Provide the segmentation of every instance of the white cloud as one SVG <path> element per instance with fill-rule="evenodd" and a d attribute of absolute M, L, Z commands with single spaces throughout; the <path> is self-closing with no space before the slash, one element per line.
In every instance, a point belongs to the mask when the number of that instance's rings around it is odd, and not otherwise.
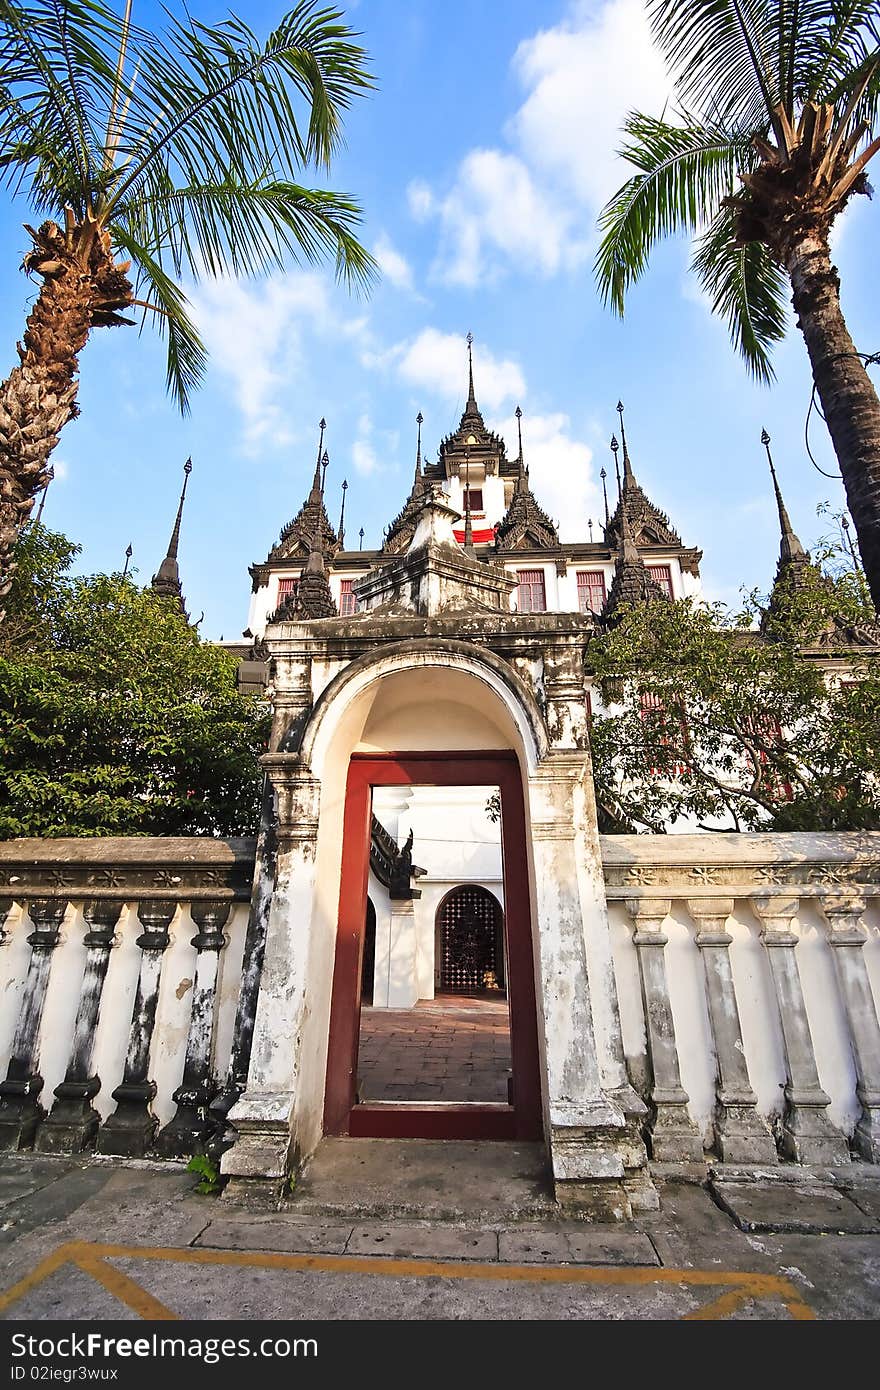
<path fill-rule="evenodd" d="M 405 258 L 394 246 L 386 234 L 382 233 L 373 247 L 373 254 L 385 278 L 396 288 L 411 292 L 413 288 L 413 276 L 411 267 Z"/>
<path fill-rule="evenodd" d="M 407 198 L 411 215 L 416 222 L 424 222 L 434 210 L 435 202 L 434 196 L 429 186 L 423 180 L 412 180 L 407 189 Z"/>
<path fill-rule="evenodd" d="M 53 477 L 54 481 L 61 483 L 67 480 L 69 473 L 69 466 L 67 460 L 59 457 L 52 460 Z"/>
<path fill-rule="evenodd" d="M 357 435 L 352 446 L 351 459 L 355 471 L 363 477 L 368 477 L 374 474 L 388 471 L 394 467 L 400 440 L 399 431 L 384 429 L 376 430 L 369 414 L 364 412 L 358 419 L 357 428 Z"/>
<path fill-rule="evenodd" d="M 462 158 L 451 187 L 444 193 L 417 179 L 408 188 L 409 212 L 420 223 L 436 216 L 440 225 L 439 248 L 431 274 L 445 283 L 473 288 L 511 268 L 544 277 L 581 266 L 593 253 L 596 213 L 631 171 L 617 156 L 622 119 L 631 108 L 660 114 L 671 88 L 662 59 L 653 46 L 642 0 L 611 0 L 600 6 L 579 0 L 562 22 L 521 42 L 511 64 L 526 96 L 503 131 L 511 148 L 473 149 Z"/>
<path fill-rule="evenodd" d="M 545 276 L 581 263 L 589 250 L 587 244 L 577 233 L 574 212 L 563 210 L 535 180 L 524 162 L 519 157 L 492 149 L 479 149 L 471 151 L 461 162 L 454 186 L 434 207 L 441 224 L 440 248 L 433 272 L 442 282 L 473 288 L 486 279 L 498 276 L 502 263 L 515 264 Z"/>
<path fill-rule="evenodd" d="M 423 330 L 413 339 L 399 343 L 383 354 L 364 358 L 366 364 L 372 366 L 394 366 L 401 379 L 410 385 L 421 387 L 445 400 L 456 401 L 465 398 L 467 383 L 467 361 L 465 344 L 462 336 L 444 333 L 430 327 Z M 525 381 L 521 368 L 512 359 L 498 358 L 477 342 L 474 347 L 474 372 L 478 401 L 487 410 L 500 410 L 507 402 L 514 402 L 525 395 Z"/>
<path fill-rule="evenodd" d="M 527 412 L 522 418 L 524 459 L 529 469 L 530 487 L 536 499 L 558 527 L 561 540 L 582 540 L 587 534 L 586 518 L 591 517 L 597 524 L 601 514 L 600 494 L 591 472 L 592 451 L 588 444 L 572 436 L 570 417 L 562 412 L 532 415 Z M 516 418 L 512 414 L 491 425 L 506 439 L 509 457 L 516 457 L 518 451 Z M 601 528 L 594 528 L 595 539 L 601 540 Z"/>
<path fill-rule="evenodd" d="M 291 272 L 254 284 L 231 279 L 208 280 L 191 289 L 189 295 L 194 317 L 207 345 L 213 367 L 231 380 L 236 403 L 244 418 L 243 449 L 253 456 L 267 447 L 287 447 L 297 435 L 292 416 L 292 384 L 304 368 L 304 330 L 336 338 L 369 342 L 369 330 L 365 316 L 343 320 L 330 304 L 327 279 L 311 272 Z"/>
<path fill-rule="evenodd" d="M 652 41 L 643 0 L 613 0 L 599 7 L 580 2 L 562 23 L 520 43 L 512 64 L 528 96 L 509 124 L 509 134 L 532 166 L 554 176 L 584 205 L 596 212 L 631 172 L 615 153 L 621 145 L 620 127 L 626 114 L 633 109 L 659 115 L 672 90 L 661 56 Z"/>

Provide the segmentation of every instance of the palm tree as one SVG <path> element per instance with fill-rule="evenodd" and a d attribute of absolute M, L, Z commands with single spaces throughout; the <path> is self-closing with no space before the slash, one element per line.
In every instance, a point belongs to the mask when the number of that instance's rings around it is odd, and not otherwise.
<path fill-rule="evenodd" d="M 603 237 L 595 265 L 602 296 L 622 315 L 626 289 L 643 274 L 655 241 L 683 230 L 696 237 L 692 266 L 755 377 L 771 381 L 770 350 L 786 333 L 785 294 L 788 279 L 795 315 L 809 352 L 815 386 L 839 463 L 873 600 L 880 608 L 880 402 L 841 313 L 838 276 L 829 253 L 829 231 L 853 194 L 871 194 L 865 168 L 880 148 L 880 139 L 872 137 L 880 101 L 879 0 L 647 0 L 655 38 L 670 67 L 678 105 L 669 118 L 630 113 L 624 127 L 628 141 L 621 153 L 637 170 L 599 215 Z"/>
<path fill-rule="evenodd" d="M 301 0 L 263 43 L 234 15 L 214 27 L 171 17 L 164 37 L 134 27 L 131 0 L 120 15 L 103 0 L 39 0 L 27 5 L 0 0 L 0 172 L 13 196 L 25 196 L 43 222 L 25 226 L 31 242 L 22 268 L 40 284 L 18 351 L 20 362 L 0 388 L 0 600 L 11 580 L 13 546 L 39 492 L 51 477 L 50 457 L 62 427 L 77 415 L 78 358 L 93 328 L 132 324 L 125 311 L 137 309 L 168 338 L 167 386 L 183 412 L 205 371 L 206 355 L 179 283 L 182 275 L 257 275 L 283 266 L 288 257 L 313 263 L 330 254 L 342 279 L 365 285 L 375 265 L 355 236 L 361 210 L 350 196 L 296 183 L 302 167 L 327 168 L 340 143 L 343 111 L 373 86 L 366 55 L 336 9 L 317 9 L 316 0 Z"/>

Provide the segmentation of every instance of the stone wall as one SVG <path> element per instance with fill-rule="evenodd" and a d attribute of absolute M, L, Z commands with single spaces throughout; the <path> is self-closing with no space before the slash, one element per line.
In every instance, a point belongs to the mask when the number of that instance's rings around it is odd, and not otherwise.
<path fill-rule="evenodd" d="M 22 840 L 0 843 L 0 1080 L 0 1146 L 71 1152 L 95 1146 L 105 1154 L 142 1155 L 151 1151 L 175 1158 L 191 1154 L 207 1129 L 206 1109 L 228 1067 L 240 987 L 242 958 L 256 847 L 252 839 L 88 839 Z"/>
<path fill-rule="evenodd" d="M 647 1138 L 655 1160 L 700 1161 L 709 1147 L 727 1162 L 769 1164 L 784 1158 L 816 1166 L 880 1157 L 880 833 L 602 837 L 601 845 L 626 1062 L 634 1087 L 648 1103 Z M 97 839 L 0 842 L 0 1116 L 0 1146 L 74 1152 L 95 1146 L 104 1154 L 186 1157 L 209 1134 L 208 1105 L 225 1084 L 231 1066 L 255 853 L 254 840 Z"/>
<path fill-rule="evenodd" d="M 730 1163 L 776 1162 L 777 1153 L 806 1164 L 848 1162 L 850 1149 L 871 1163 L 880 1160 L 880 1038 L 876 1013 L 880 990 L 880 834 L 791 834 L 601 837 L 625 1047 L 630 1073 L 653 1110 L 648 1137 L 656 1158 L 675 1160 L 698 1158 L 705 1144 Z"/>

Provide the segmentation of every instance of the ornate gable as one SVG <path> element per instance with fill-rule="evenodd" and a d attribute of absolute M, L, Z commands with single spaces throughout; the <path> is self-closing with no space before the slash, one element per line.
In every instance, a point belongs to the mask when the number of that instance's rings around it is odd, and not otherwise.
<path fill-rule="evenodd" d="M 496 529 L 496 545 L 499 550 L 551 549 L 559 545 L 558 534 L 550 518 L 538 504 L 530 490 L 527 470 L 521 469 L 511 502 L 504 517 Z"/>

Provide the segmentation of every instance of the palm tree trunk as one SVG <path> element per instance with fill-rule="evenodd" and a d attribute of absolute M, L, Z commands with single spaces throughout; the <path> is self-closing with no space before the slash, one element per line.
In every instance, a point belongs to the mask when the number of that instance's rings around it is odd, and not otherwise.
<path fill-rule="evenodd" d="M 855 524 L 862 560 L 875 607 L 880 608 L 880 401 L 863 363 L 858 356 L 841 311 L 838 274 L 831 262 L 826 233 L 815 233 L 800 237 L 786 255 L 786 265 L 793 289 L 792 301 L 810 356 L 814 381 L 843 479 L 849 510 Z"/>
<path fill-rule="evenodd" d="M 78 356 L 87 339 L 91 324 L 92 277 L 73 261 L 65 265 L 56 261 L 45 270 L 41 290 L 27 321 L 23 344 L 18 345 L 20 362 L 0 388 L 0 604 L 9 588 L 14 567 L 13 553 L 21 529 L 29 517 L 35 496 L 49 480 L 49 460 L 64 425 L 78 414 L 76 399 L 78 387 Z"/>

